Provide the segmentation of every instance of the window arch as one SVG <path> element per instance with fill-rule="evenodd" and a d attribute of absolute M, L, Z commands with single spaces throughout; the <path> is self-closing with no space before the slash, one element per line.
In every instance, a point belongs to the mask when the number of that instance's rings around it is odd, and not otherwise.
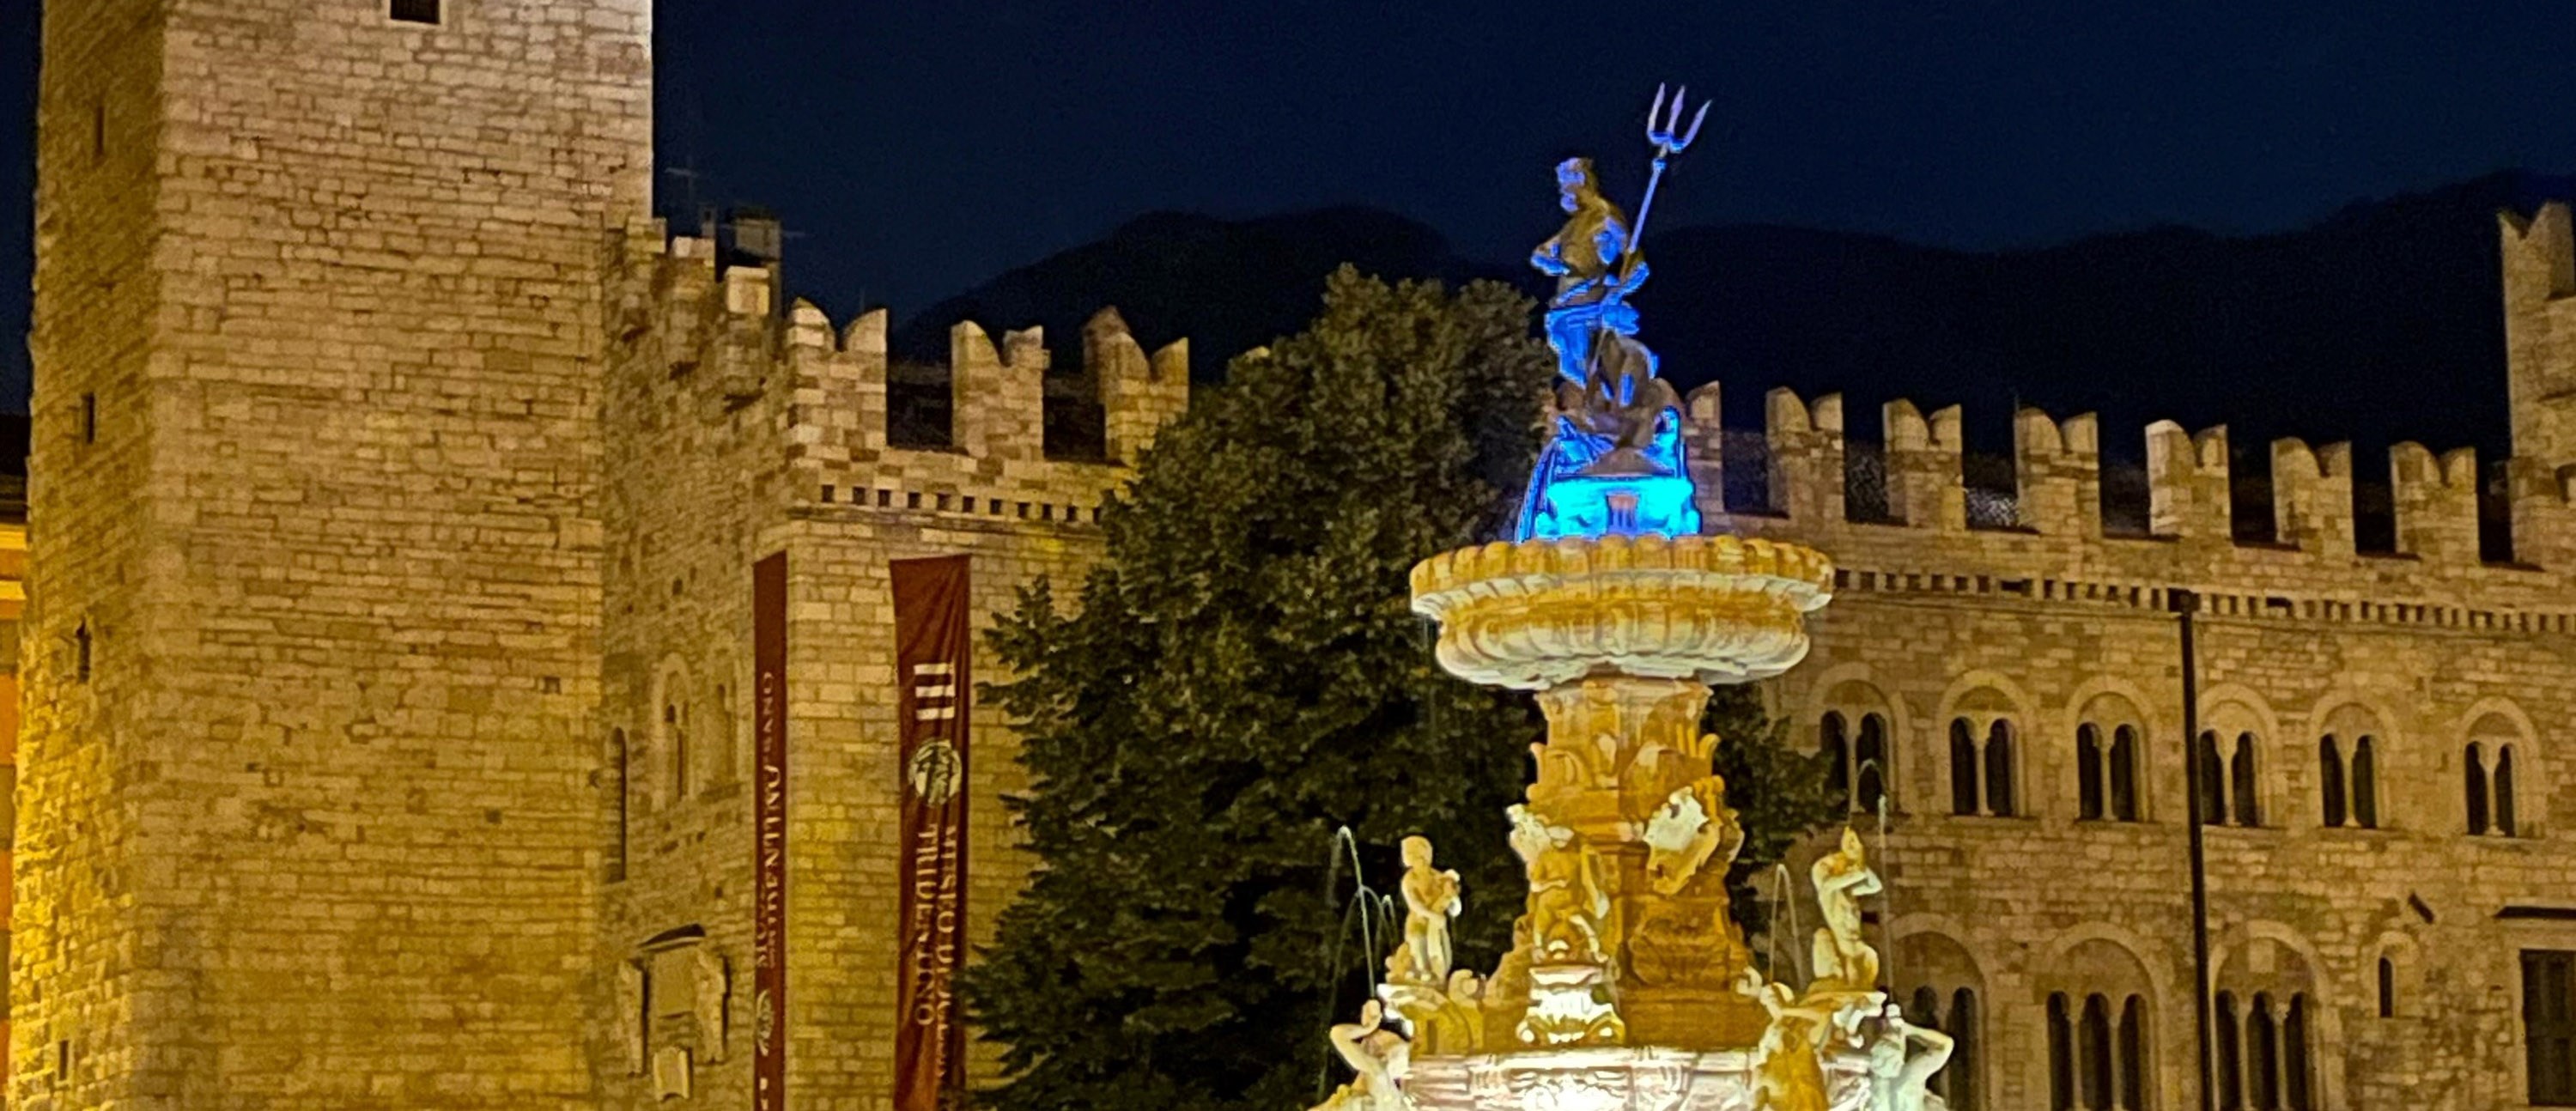
<path fill-rule="evenodd" d="M 1889 760 L 1887 719 L 1879 713 L 1869 713 L 1862 716 L 1853 749 L 1853 809 L 1863 813 L 1876 813 L 1887 796 Z"/>
<path fill-rule="evenodd" d="M 2319 740 L 2321 821 L 2324 826 L 2332 828 L 2344 826 L 2348 816 L 2347 810 L 2346 769 L 2339 740 L 2334 734 L 2328 733 Z"/>
<path fill-rule="evenodd" d="M 663 737 L 667 761 L 666 770 L 670 802 L 677 803 L 685 800 L 690 790 L 690 759 L 687 717 L 683 703 L 674 696 L 665 701 L 662 708 Z"/>
<path fill-rule="evenodd" d="M 1819 728 L 1819 752 L 1827 761 L 1828 789 L 1834 796 L 1848 798 L 1851 786 L 1851 760 L 1849 731 L 1844 715 L 1836 711 L 1828 711 L 1821 718 Z"/>
<path fill-rule="evenodd" d="M 2142 995 L 2117 996 L 2094 991 L 2078 997 L 2063 991 L 2050 995 L 2047 1006 L 2051 1107 L 2060 1111 L 2149 1111 L 2151 1063 L 2147 1051 L 2148 1027 Z"/>
<path fill-rule="evenodd" d="M 2377 757 L 2381 744 L 2380 717 L 2356 703 L 2347 703 L 2318 717 L 2317 751 L 2319 820 L 2324 828 L 2376 829 L 2379 823 Z"/>
<path fill-rule="evenodd" d="M 2116 821 L 2133 822 L 2141 820 L 2139 763 L 2142 757 L 2138 726 L 2123 724 L 2113 729 L 2113 741 L 2110 754 L 2109 787 L 2111 817 Z"/>
<path fill-rule="evenodd" d="M 2228 821 L 2227 766 L 2221 755 L 2217 731 L 2204 729 L 2197 740 L 2196 751 L 2199 773 L 2196 790 L 2199 797 L 2201 818 L 2205 825 L 2222 825 Z"/>
<path fill-rule="evenodd" d="M 2215 998 L 2214 1035 L 2216 1054 L 2215 1083 L 2218 1090 L 2217 1104 L 2221 1111 L 2241 1111 L 2244 1105 L 2242 1045 L 2236 999 L 2232 992 L 2220 991 Z"/>
<path fill-rule="evenodd" d="M 2249 731 L 2238 733 L 2229 764 L 2229 788 L 2235 824 L 2246 827 L 2260 826 L 2258 753 L 2255 735 Z"/>
<path fill-rule="evenodd" d="M 2198 744 L 2201 769 L 2199 788 L 2204 825 L 2260 826 L 2258 740 L 2251 730 L 2237 732 L 2231 744 L 2224 744 L 2219 730 L 2203 730 Z"/>
<path fill-rule="evenodd" d="M 1969 721 L 1964 718 L 1952 720 L 1949 730 L 1949 751 L 1952 809 L 1953 815 L 1975 815 L 1981 812 L 1980 772 L 1977 745 Z"/>
<path fill-rule="evenodd" d="M 2466 821 L 2470 835 L 2483 835 L 2489 832 L 2489 785 L 2483 744 L 2473 741 L 2466 746 L 2463 766 Z"/>
<path fill-rule="evenodd" d="M 2135 708 L 2121 695 L 2101 695 L 2088 702 L 2081 711 L 2076 736 L 2079 819 L 2130 822 L 2141 821 L 2141 728 Z"/>
<path fill-rule="evenodd" d="M 2107 813 L 2107 776 L 2105 772 L 2107 760 L 2100 731 L 2093 723 L 2080 724 L 2077 731 L 2077 758 L 2079 798 L 2078 813 L 2079 820 L 2101 820 Z"/>
<path fill-rule="evenodd" d="M 688 673 L 682 665 L 674 662 L 665 666 L 654 683 L 652 718 L 654 728 L 653 773 L 661 778 L 658 793 L 665 804 L 675 805 L 687 799 L 694 785 L 695 762 L 703 758 L 692 752 L 691 720 Z"/>
<path fill-rule="evenodd" d="M 1848 810 L 1855 813 L 1873 814 L 1888 793 L 1890 751 L 1888 718 L 1878 711 L 1828 710 L 1819 721 L 1819 753 L 1827 759 L 1828 792 L 1845 799 Z"/>
<path fill-rule="evenodd" d="M 2316 983 L 2305 956 L 2290 943 L 2277 938 L 2253 937 L 2229 956 L 2219 971 L 2218 1020 L 2214 1032 L 2220 1068 L 2215 1079 L 2219 1107 L 2244 1111 L 2314 1111 L 2315 1080 L 2311 1040 L 2314 1009 L 2309 994 Z"/>
<path fill-rule="evenodd" d="M 2498 748 L 2493 773 L 2492 808 L 2496 832 L 2504 837 L 2517 836 L 2514 746 L 2507 744 Z"/>
<path fill-rule="evenodd" d="M 1894 941 L 1891 968 L 1903 969 L 1914 986 L 1909 992 L 1901 992 L 1909 1022 L 1950 1035 L 1953 1044 L 1949 1060 L 1927 1082 L 1927 1090 L 1943 1097 L 1954 1111 L 1982 1111 L 1981 1079 L 1984 1055 L 1981 990 L 1982 978 L 1970 953 L 1953 938 L 1936 932 L 1922 931 L 1904 935 Z"/>
<path fill-rule="evenodd" d="M 2049 998 L 2051 1093 L 2057 1107 L 2087 1111 L 2151 1111 L 2155 1098 L 2147 967 L 2122 943 L 2095 936 L 2047 958 L 2050 978 L 2059 978 Z"/>
<path fill-rule="evenodd" d="M 2012 817 L 2019 813 L 2016 727 L 2013 702 L 2000 691 L 1979 687 L 1959 699 L 1949 726 L 1949 758 L 1953 814 Z"/>
<path fill-rule="evenodd" d="M 2011 722 L 1999 719 L 1990 723 L 1987 731 L 1984 755 L 1984 766 L 1987 810 L 1998 817 L 2016 815 L 2014 743 Z"/>
<path fill-rule="evenodd" d="M 2531 776 L 2530 758 L 2533 754 L 2528 729 L 2503 712 L 2490 712 L 2478 717 L 2469 731 L 2463 750 L 2462 786 L 2467 831 L 2472 835 L 2515 837 L 2532 835 L 2527 803 L 2546 800 L 2546 791 L 2526 799 L 2518 789 L 2521 781 Z"/>

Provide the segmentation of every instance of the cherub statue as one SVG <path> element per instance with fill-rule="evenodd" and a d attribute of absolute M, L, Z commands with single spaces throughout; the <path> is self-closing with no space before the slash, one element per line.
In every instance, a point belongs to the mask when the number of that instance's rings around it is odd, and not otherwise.
<path fill-rule="evenodd" d="M 1459 877 L 1455 870 L 1435 870 L 1431 843 L 1422 836 L 1405 837 L 1401 849 L 1406 869 L 1400 887 L 1408 911 L 1404 924 L 1404 947 L 1409 951 L 1410 965 L 1400 978 L 1437 985 L 1449 975 L 1453 958 L 1449 928 L 1450 921 L 1463 910 Z"/>
<path fill-rule="evenodd" d="M 1591 856 L 1575 843 L 1573 830 L 1550 823 L 1524 805 L 1515 804 L 1506 811 L 1513 825 L 1509 843 L 1525 862 L 1530 889 L 1528 908 L 1536 962 L 1606 963 L 1601 943 L 1602 926 L 1612 906 L 1600 883 Z"/>
<path fill-rule="evenodd" d="M 1641 839 L 1649 848 L 1647 871 L 1653 890 L 1661 895 L 1676 895 L 1713 862 L 1722 871 L 1740 849 L 1744 836 L 1733 809 L 1724 806 L 1724 779 L 1711 775 L 1674 790 L 1644 826 Z"/>
<path fill-rule="evenodd" d="M 1828 1102 L 1819 1051 L 1829 1015 L 1794 998 L 1786 985 L 1767 982 L 1757 970 L 1747 967 L 1737 979 L 1736 990 L 1759 1001 L 1771 1018 L 1755 1050 L 1753 1111 L 1827 1111 Z"/>
<path fill-rule="evenodd" d="M 1411 1111 L 1412 1106 L 1399 1085 L 1409 1068 L 1410 1047 L 1403 1037 L 1383 1026 L 1384 1010 L 1379 1000 L 1364 1002 L 1358 1023 L 1335 1024 L 1327 1036 L 1336 1053 L 1357 1075 L 1310 1111 Z"/>
<path fill-rule="evenodd" d="M 1940 1031 L 1913 1025 L 1904 1018 L 1901 1006 L 1891 1003 L 1881 1007 L 1875 1036 L 1855 1040 L 1866 1044 L 1875 1111 L 1938 1111 L 1947 1104 L 1928 1090 L 1929 1079 L 1946 1065 L 1955 1047 L 1954 1039 Z M 1909 1052 L 1909 1045 L 1921 1046 L 1920 1050 Z"/>
<path fill-rule="evenodd" d="M 1839 850 L 1817 860 L 1811 868 L 1811 877 L 1824 923 L 1814 936 L 1812 951 L 1813 978 L 1808 993 L 1863 993 L 1875 990 L 1881 964 L 1877 952 L 1862 937 L 1862 916 L 1858 899 L 1881 891 L 1881 879 L 1867 867 L 1863 843 L 1855 831 L 1845 827 Z"/>

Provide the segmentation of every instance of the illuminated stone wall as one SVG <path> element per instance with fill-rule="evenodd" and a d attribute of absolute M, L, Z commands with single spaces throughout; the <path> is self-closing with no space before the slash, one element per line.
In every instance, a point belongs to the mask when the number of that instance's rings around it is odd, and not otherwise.
<path fill-rule="evenodd" d="M 1880 926 L 1899 994 L 1970 987 L 1983 1002 L 1978 1086 L 1988 1109 L 2049 1105 L 2047 1005 L 2051 995 L 2143 999 L 2150 1105 L 2191 1107 L 2196 1067 L 2180 645 L 2169 591 L 2198 591 L 2199 720 L 2232 759 L 2238 738 L 2251 736 L 2257 823 L 2208 829 L 2211 961 L 2216 986 L 2247 1008 L 2256 994 L 2308 1000 L 2314 1107 L 2510 1107 L 2524 1104 L 2519 950 L 2576 948 L 2576 858 L 2566 722 L 2576 718 L 2576 517 L 2559 471 L 2576 453 L 2531 406 L 2526 383 L 2576 377 L 2576 350 L 2516 342 L 2510 562 L 2481 558 L 2474 459 L 2401 444 L 2385 463 L 2287 440 L 2271 445 L 2271 542 L 2237 540 L 2224 431 L 2147 428 L 2148 532 L 2105 535 L 2095 424 L 2025 412 L 2017 419 L 2014 527 L 1967 527 L 1956 409 L 1924 416 L 1902 401 L 1886 410 L 1889 521 L 1847 521 L 1841 401 L 1770 396 L 1770 510 L 1711 517 L 1727 529 L 1813 544 L 1841 567 L 1837 599 L 1814 620 L 1814 653 L 1767 692 L 1801 744 L 1819 745 L 1826 715 L 1885 721 L 1895 816 L 1881 865 L 1894 877 Z M 2534 258 L 2569 253 L 2567 213 L 2555 208 L 2505 238 L 2509 334 L 2529 338 L 2565 308 L 2531 288 Z M 2139 738 L 2138 821 L 2085 817 L 2078 738 L 2089 723 L 2107 747 L 2122 724 Z M 2514 751 L 2516 836 L 2472 835 L 2464 762 L 2473 743 L 2488 766 L 2506 745 Z M 2375 828 L 2329 824 L 2321 740 L 2336 737 L 2349 797 L 2353 743 L 2373 737 Z M 2395 551 L 2355 551 L 2355 467 L 2387 467 Z M 2010 816 L 1995 815 L 1985 750 L 1998 720 L 2012 739 Z M 1978 813 L 1955 814 L 1953 722 L 1971 734 Z M 2380 962 L 2395 990 L 2381 1016 Z M 1698 396 L 1700 414 L 1715 414 L 1713 386 Z M 2458 368 L 2484 382 L 2505 368 Z"/>
<path fill-rule="evenodd" d="M 45 12 L 34 326 L 33 558 L 13 976 L 14 1107 L 589 1107 L 592 1083 L 583 1048 L 600 871 L 597 829 L 601 308 L 605 233 L 644 213 L 651 178 L 648 5 L 642 0 L 448 0 L 437 24 L 394 21 L 381 1 L 169 0 L 49 5 Z"/>
<path fill-rule="evenodd" d="M 654 1108 L 670 1081 L 653 1063 L 685 1056 L 691 1098 L 726 1107 L 747 1103 L 751 1061 L 753 843 L 750 566 L 771 552 L 787 552 L 789 571 L 788 1087 L 796 1108 L 883 1108 L 893 1095 L 899 799 L 890 560 L 970 553 L 975 627 L 980 634 L 1033 577 L 1051 576 L 1068 604 L 1100 543 L 1095 514 L 1125 467 L 1046 458 L 1041 413 L 1046 351 L 1036 332 L 1009 333 L 998 348 L 972 323 L 952 331 L 953 448 L 889 446 L 885 314 L 876 311 L 837 329 L 811 304 L 781 305 L 773 268 L 720 265 L 710 240 L 636 236 L 613 294 L 623 321 L 607 395 L 608 463 L 604 785 L 625 784 L 622 808 L 612 793 L 602 824 L 611 851 L 598 962 L 641 971 L 647 998 L 620 1002 L 602 1019 L 601 1086 L 606 1106 Z M 1100 403 L 1112 461 L 1129 461 L 1187 401 L 1187 353 L 1180 343 L 1148 358 L 1112 313 L 1102 313 L 1084 335 L 1083 384 Z M 969 938 L 981 945 L 1030 866 L 1007 826 L 1001 795 L 1024 787 L 1012 734 L 996 709 L 978 704 L 971 721 Z M 694 1011 L 701 992 L 729 990 L 722 1031 Z M 978 646 L 977 676 L 1000 678 L 1000 665 Z M 621 1014 L 629 1001 L 650 1013 L 640 1025 Z M 730 984 L 698 970 L 730 969 Z"/>

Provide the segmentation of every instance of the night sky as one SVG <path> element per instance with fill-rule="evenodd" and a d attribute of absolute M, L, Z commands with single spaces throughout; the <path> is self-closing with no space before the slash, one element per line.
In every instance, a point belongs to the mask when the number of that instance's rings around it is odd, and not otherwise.
<path fill-rule="evenodd" d="M 1546 167 L 1564 153 L 1598 153 L 1617 196 L 1632 197 L 1642 174 L 1638 121 L 1658 79 L 1685 81 L 1718 104 L 1655 216 L 1656 223 L 1774 222 L 1859 231 L 1966 249 L 2030 245 L 2165 222 L 2241 232 L 2293 227 L 2346 203 L 2515 167 L 2576 170 L 2568 113 L 2576 101 L 2576 4 L 2566 0 L 2090 0 L 2074 4 L 2016 0 L 1732 0 L 1582 8 L 1505 0 L 1246 4 L 964 0 L 937 4 L 672 0 L 658 14 L 663 210 L 749 201 L 784 216 L 794 284 L 840 317 L 865 303 L 911 310 L 1159 208 L 1241 217 L 1356 201 L 1428 220 L 1473 256 L 1515 260 L 1555 226 Z M 23 408 L 36 2 L 0 4 L 0 218 L 0 407 Z"/>

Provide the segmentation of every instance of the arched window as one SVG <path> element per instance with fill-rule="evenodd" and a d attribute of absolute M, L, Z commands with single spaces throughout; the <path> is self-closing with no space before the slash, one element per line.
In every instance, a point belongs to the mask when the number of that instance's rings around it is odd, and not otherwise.
<path fill-rule="evenodd" d="M 2146 1033 L 2142 996 L 2130 995 L 2124 1002 L 2119 1019 L 2117 1037 L 2118 1046 L 2120 1106 L 2126 1111 L 2148 1111 L 2146 1078 L 2147 1074 Z"/>
<path fill-rule="evenodd" d="M 2054 993 L 2048 999 L 2046 1013 L 2050 1082 L 2050 1105 L 2053 1111 L 2071 1111 L 2075 1104 L 2075 1065 L 2072 1028 L 2068 997 L 2063 993 Z"/>
<path fill-rule="evenodd" d="M 2473 742 L 2466 747 L 2464 759 L 2464 783 L 2468 832 L 2473 835 L 2482 835 L 2488 832 L 2488 784 L 2482 746 Z"/>
<path fill-rule="evenodd" d="M 1944 1091 L 1950 1107 L 1956 1111 L 1980 1111 L 1979 1083 L 1981 1052 L 1980 1010 L 1974 990 L 1962 986 L 1952 993 L 1950 1014 L 1943 1030 L 1952 1036 L 1954 1043 L 1952 1056 L 1936 1079 L 1946 1085 Z"/>
<path fill-rule="evenodd" d="M 2014 743 L 2009 722 L 1998 719 L 1989 726 L 1985 749 L 1985 774 L 1986 802 L 1989 812 L 1997 816 L 2011 816 L 2016 813 L 2014 783 Z"/>
<path fill-rule="evenodd" d="M 2083 1009 L 2079 1031 L 2081 1086 L 2085 1106 L 2093 1111 L 2111 1111 L 2114 1086 L 2111 1072 L 2113 1055 L 2111 1025 L 2107 1002 L 2101 994 L 2088 995 Z"/>
<path fill-rule="evenodd" d="M 2132 822 L 2140 820 L 2137 785 L 2138 779 L 2139 744 L 2136 727 L 2121 725 L 2114 730 L 2114 738 L 2110 753 L 2109 780 L 2110 809 L 2112 817 L 2117 821 Z"/>
<path fill-rule="evenodd" d="M 2282 1065 L 2285 1094 L 2285 1105 L 2289 1111 L 2311 1111 L 2307 1033 L 2307 1021 L 2304 994 L 2293 994 L 2282 1027 L 2283 1054 Z"/>
<path fill-rule="evenodd" d="M 2099 728 L 2090 723 L 2079 725 L 2077 737 L 2077 770 L 2079 782 L 2079 801 L 2078 816 L 2080 820 L 2097 820 L 2105 817 L 2104 758 Z"/>
<path fill-rule="evenodd" d="M 1971 725 L 1966 718 L 1954 719 L 1949 728 L 1949 755 L 1952 808 L 1954 815 L 1977 815 L 1980 811 L 1979 759 Z"/>
<path fill-rule="evenodd" d="M 2256 739 L 2251 732 L 2239 733 L 2230 763 L 2229 789 L 2232 794 L 2234 817 L 2237 825 L 2251 827 L 2260 826 L 2258 794 Z"/>
<path fill-rule="evenodd" d="M 2394 1017 L 2396 1009 L 2396 991 L 2394 965 L 2390 957 L 2382 955 L 2376 963 L 2377 1011 L 2379 1017 L 2386 1018 Z"/>
<path fill-rule="evenodd" d="M 2203 823 L 2210 825 L 2224 825 L 2228 818 L 2226 799 L 2227 768 L 2220 755 L 2215 731 L 2203 731 L 2198 742 L 2200 773 L 2199 790 Z"/>
<path fill-rule="evenodd" d="M 1820 722 L 1819 751 L 1827 760 L 1828 788 L 1834 797 L 1848 798 L 1851 784 L 1851 766 L 1848 733 L 1844 717 L 1839 712 L 1827 712 Z"/>
<path fill-rule="evenodd" d="M 2514 751 L 2510 744 L 2498 748 L 2493 778 L 2493 815 L 2496 832 L 2507 837 L 2517 836 L 2514 760 Z"/>
<path fill-rule="evenodd" d="M 2327 734 L 2319 740 L 2320 782 L 2323 826 L 2331 828 L 2343 826 L 2347 818 L 2345 768 L 2338 740 L 2333 734 Z"/>
<path fill-rule="evenodd" d="M 2216 1043 L 2216 1084 L 2220 1111 L 2243 1111 L 2243 1062 L 2236 1000 L 2232 993 L 2221 992 L 2216 997 L 2215 1008 L 2214 1039 Z"/>
<path fill-rule="evenodd" d="M 2374 736 L 2364 733 L 2356 739 L 2352 756 L 2350 783 L 2351 805 L 2353 820 L 2360 828 L 2373 829 L 2377 828 Z"/>
<path fill-rule="evenodd" d="M 686 717 L 680 704 L 676 702 L 665 702 L 663 709 L 663 728 L 669 785 L 668 798 L 675 803 L 686 800 L 689 789 L 689 748 Z"/>
<path fill-rule="evenodd" d="M 1854 801 L 1857 809 L 1865 813 L 1877 813 L 1886 794 L 1888 759 L 1885 719 L 1876 712 L 1863 716 L 1854 750 Z"/>
<path fill-rule="evenodd" d="M 74 664 L 76 682 L 87 683 L 93 676 L 93 639 L 87 623 L 83 621 L 76 628 L 74 634 L 75 659 Z"/>
<path fill-rule="evenodd" d="M 2272 999 L 2266 994 L 2256 994 L 2249 1008 L 2246 1024 L 2248 1075 L 2251 1107 L 2256 1111 L 2280 1111 L 2280 1056 Z"/>

